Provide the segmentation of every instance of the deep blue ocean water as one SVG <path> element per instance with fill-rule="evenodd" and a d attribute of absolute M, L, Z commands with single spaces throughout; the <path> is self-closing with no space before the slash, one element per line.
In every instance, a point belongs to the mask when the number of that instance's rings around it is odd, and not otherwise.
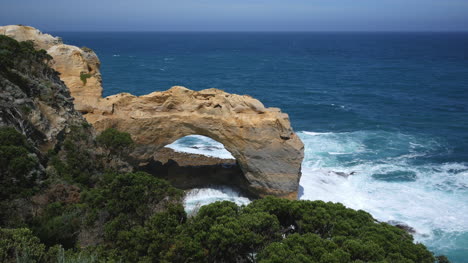
<path fill-rule="evenodd" d="M 453 262 L 468 262 L 468 33 L 80 33 L 55 32 L 68 44 L 91 47 L 101 59 L 105 96 L 127 91 L 139 95 L 180 85 L 193 89 L 219 88 L 231 93 L 248 94 L 260 100 L 268 107 L 279 107 L 290 116 L 293 126 L 305 143 L 306 151 L 301 182 L 301 199 L 318 199 L 343 203 L 352 208 L 365 210 L 381 221 L 400 221 L 414 227 L 418 233 L 415 238 L 437 253 L 447 254 Z M 190 148 L 194 138 L 179 142 L 179 148 Z M 347 179 L 337 176 L 333 172 L 356 172 Z"/>

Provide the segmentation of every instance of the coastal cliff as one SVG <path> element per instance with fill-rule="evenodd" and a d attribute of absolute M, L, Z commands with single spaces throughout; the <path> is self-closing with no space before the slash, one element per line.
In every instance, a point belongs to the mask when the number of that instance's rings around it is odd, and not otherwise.
<path fill-rule="evenodd" d="M 81 112 L 89 123 L 100 132 L 110 127 L 130 133 L 135 142 L 142 145 L 152 145 L 151 151 L 159 149 L 185 136 L 195 134 L 207 136 L 223 144 L 228 151 L 235 157 L 247 181 L 246 189 L 258 196 L 273 195 L 293 199 L 297 198 L 304 148 L 303 144 L 291 127 L 288 115 L 275 108 L 267 108 L 259 101 L 249 96 L 232 94 L 216 89 L 193 91 L 183 87 L 174 87 L 166 91 L 140 96 L 123 93 L 103 98 L 101 77 L 99 69 L 100 61 L 92 50 L 63 44 L 59 39 L 43 33 L 33 28 L 21 26 L 0 26 L 0 32 L 13 38 L 33 41 L 38 48 L 46 48 L 52 59 L 50 65 L 60 73 L 60 77 L 67 86 L 74 99 L 75 109 Z M 142 153 L 146 157 L 152 153 Z"/>
<path fill-rule="evenodd" d="M 232 202 L 217 202 L 203 207 L 188 216 L 182 205 L 183 192 L 165 181 L 143 172 L 132 173 L 132 167 L 121 160 L 137 150 L 129 134 L 109 127 L 96 136 L 94 130 L 72 106 L 73 100 L 56 71 L 48 66 L 52 58 L 42 50 L 35 50 L 33 42 L 19 42 L 0 34 L 0 262 L 231 262 L 235 263 L 256 262 L 435 262 L 435 258 L 423 245 L 414 243 L 411 235 L 396 227 L 378 221 L 365 211 L 355 211 L 338 204 L 319 201 L 289 200 L 271 197 L 260 199 L 241 207 Z M 169 164 L 175 158 L 181 166 L 192 163 L 185 156 L 180 159 L 171 152 L 156 152 L 157 158 Z M 186 98 L 186 93 L 195 96 L 204 95 L 182 88 L 171 90 L 184 93 L 179 98 Z M 447 262 L 446 257 L 439 257 L 437 262 Z M 185 171 L 176 165 L 176 173 Z M 207 98 L 219 99 L 216 94 Z M 252 116 L 267 114 L 256 112 Z M 144 145 L 149 149 L 158 146 Z M 286 142 L 292 138 L 280 138 Z M 205 160 L 206 165 L 214 160 Z M 143 151 L 142 156 L 149 152 Z"/>

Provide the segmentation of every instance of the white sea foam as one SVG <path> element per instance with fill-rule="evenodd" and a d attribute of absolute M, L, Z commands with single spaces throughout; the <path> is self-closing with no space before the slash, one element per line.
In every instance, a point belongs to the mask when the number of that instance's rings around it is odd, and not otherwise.
<path fill-rule="evenodd" d="M 332 134 L 329 132 L 325 132 L 323 133 L 317 132 L 303 131 L 303 133 L 309 135 L 314 136 L 328 134 Z"/>
<path fill-rule="evenodd" d="M 411 160 L 436 150 L 434 142 L 424 144 L 422 139 L 401 134 L 374 132 L 334 133 L 312 134 L 307 132 L 298 133 L 305 145 L 305 156 L 300 184 L 302 189 L 300 199 L 329 201 L 342 203 L 351 208 L 365 210 L 381 221 L 387 221 L 394 220 L 404 222 L 417 230 L 416 239 L 433 248 L 440 250 L 440 239 L 447 239 L 468 231 L 468 165 L 461 163 L 449 163 L 441 165 L 427 164 L 413 164 Z M 335 175 L 330 171 L 337 171 L 349 174 L 355 172 L 352 176 L 344 177 Z M 444 244 L 454 249 L 459 248 L 464 244 L 453 242 Z M 401 180 L 394 176 L 399 174 L 415 176 Z M 334 155 L 333 152 L 347 152 L 346 156 Z M 380 174 L 383 178 L 376 177 Z"/>
<path fill-rule="evenodd" d="M 249 199 L 240 195 L 240 193 L 233 189 L 228 187 L 215 187 L 213 188 L 201 188 L 193 189 L 187 192 L 184 200 L 184 204 L 185 210 L 188 214 L 192 214 L 198 210 L 201 206 L 209 204 L 218 201 L 230 201 L 234 202 L 239 205 L 246 205 L 251 202 Z"/>
<path fill-rule="evenodd" d="M 183 152 L 195 154 L 199 154 L 207 156 L 220 158 L 225 159 L 235 159 L 230 152 L 226 150 L 224 146 L 220 143 L 216 141 L 205 136 L 197 135 L 192 135 L 181 138 L 173 143 L 165 146 L 179 152 Z"/>

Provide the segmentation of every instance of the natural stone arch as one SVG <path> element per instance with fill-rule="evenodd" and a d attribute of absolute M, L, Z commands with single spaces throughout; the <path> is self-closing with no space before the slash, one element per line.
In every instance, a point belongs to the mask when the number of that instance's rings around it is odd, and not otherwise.
<path fill-rule="evenodd" d="M 223 144 L 228 151 L 235 157 L 250 184 L 249 190 L 259 195 L 272 195 L 295 198 L 301 173 L 301 164 L 303 157 L 303 144 L 291 128 L 287 114 L 282 113 L 278 108 L 266 108 L 257 100 L 250 97 L 226 93 L 220 90 L 212 89 L 203 90 L 199 92 L 176 86 L 167 91 L 153 93 L 139 97 L 124 93 L 102 99 L 99 108 L 84 115 L 99 131 L 111 127 L 130 133 L 137 143 L 145 145 L 153 145 L 157 148 L 163 147 L 185 136 L 197 134 L 211 138 Z"/>
<path fill-rule="evenodd" d="M 174 87 L 167 91 L 153 93 L 139 97 L 126 93 L 102 98 L 101 76 L 99 71 L 100 61 L 94 52 L 88 49 L 84 50 L 74 46 L 64 45 L 60 39 L 41 32 L 35 28 L 22 26 L 0 26 L 0 34 L 4 34 L 21 41 L 32 40 L 38 48 L 46 49 L 53 58 L 51 66 L 61 73 L 60 78 L 66 84 L 75 100 L 75 109 L 83 113 L 86 119 L 98 130 L 114 127 L 122 131 L 129 132 L 137 144 L 152 145 L 156 148 L 160 148 L 186 135 L 197 134 L 207 136 L 224 144 L 237 160 L 249 183 L 250 191 L 259 195 L 268 194 L 290 198 L 296 198 L 301 174 L 301 167 L 304 146 L 290 126 L 288 115 L 275 108 L 265 108 L 261 102 L 248 96 L 231 94 L 215 89 L 208 89 L 197 92 L 181 87 Z"/>

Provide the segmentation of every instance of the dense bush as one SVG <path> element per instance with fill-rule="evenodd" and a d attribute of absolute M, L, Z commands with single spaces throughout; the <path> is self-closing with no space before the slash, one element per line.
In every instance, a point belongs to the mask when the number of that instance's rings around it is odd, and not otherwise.
<path fill-rule="evenodd" d="M 230 201 L 218 202 L 202 207 L 197 215 L 191 218 L 187 218 L 181 206 L 169 204 L 165 209 L 151 214 L 136 201 L 141 200 L 148 205 L 148 196 L 137 192 L 151 193 L 152 190 L 140 188 L 150 180 L 141 174 L 143 180 L 137 180 L 137 174 L 130 174 L 124 179 L 121 175 L 115 176 L 102 193 L 89 193 L 88 201 L 93 206 L 110 213 L 111 217 L 106 225 L 106 246 L 101 251 L 102 256 L 129 262 L 292 262 L 395 262 L 415 263 L 436 262 L 434 257 L 422 244 L 414 244 L 411 236 L 402 230 L 384 223 L 378 223 L 367 213 L 346 208 L 342 205 L 317 201 L 290 201 L 271 197 L 255 201 L 246 207 L 239 207 Z M 118 204 L 111 200 L 120 200 L 123 204 Z"/>
<path fill-rule="evenodd" d="M 32 263 L 36 262 L 45 263 L 55 262 L 60 263 L 70 263 L 74 262 L 79 263 L 88 263 L 99 262 L 99 258 L 92 252 L 84 251 L 65 250 L 60 246 L 55 246 L 48 248 L 40 242 L 38 238 L 34 236 L 30 230 L 26 228 L 14 229 L 10 229 L 0 228 L 0 262 L 9 263 Z"/>
<path fill-rule="evenodd" d="M 45 250 L 45 245 L 41 244 L 38 238 L 33 235 L 29 229 L 6 229 L 0 228 L 0 262 L 12 262 L 19 261 L 16 259 L 26 258 L 30 259 L 30 262 L 35 262 L 40 260 L 44 256 Z"/>
<path fill-rule="evenodd" d="M 109 128 L 104 130 L 101 134 L 97 136 L 96 140 L 98 144 L 108 150 L 110 154 L 120 155 L 120 153 L 125 152 L 133 145 L 133 141 L 129 133 L 121 132 L 113 128 Z"/>
<path fill-rule="evenodd" d="M 90 249 L 102 260 L 129 262 L 298 262 L 396 262 L 413 263 L 436 262 L 434 256 L 421 244 L 414 244 L 411 236 L 402 230 L 384 223 L 378 223 L 367 213 L 346 208 L 343 205 L 318 201 L 291 201 L 270 197 L 255 201 L 245 207 L 239 207 L 235 204 L 227 201 L 214 203 L 200 208 L 198 214 L 189 219 L 178 201 L 182 194 L 165 182 L 144 173 L 132 173 L 128 174 L 108 174 L 96 188 L 88 190 L 83 196 L 81 204 L 66 207 L 61 204 L 52 204 L 42 216 L 53 219 L 42 222 L 44 233 L 37 233 L 48 246 L 56 244 L 67 244 L 68 234 L 77 232 L 86 225 L 73 225 L 73 221 L 85 217 L 90 217 L 92 222 L 97 222 L 97 217 L 93 218 L 93 213 L 107 214 L 104 224 L 103 242 L 98 246 Z M 42 248 L 37 239 L 31 237 L 24 242 L 34 242 L 33 247 Z M 24 247 L 13 242 L 10 237 L 5 246 Z M 438 257 L 438 262 L 447 262 L 445 257 Z M 67 217 L 71 212 L 83 213 Z"/>
<path fill-rule="evenodd" d="M 436 262 L 434 257 L 422 244 L 414 244 L 412 236 L 399 228 L 383 223 L 379 223 L 366 212 L 349 209 L 340 204 L 317 201 L 293 201 L 270 197 L 254 201 L 246 207 L 239 207 L 233 202 L 217 202 L 200 208 L 197 214 L 188 219 L 181 204 L 183 193 L 165 181 L 143 172 L 121 174 L 110 172 L 96 176 L 97 165 L 89 153 L 86 130 L 90 127 L 72 127 L 71 135 L 62 145 L 64 156 L 52 155 L 51 162 L 61 177 L 70 179 L 69 183 L 78 183 L 82 188 L 81 198 L 71 203 L 57 201 L 49 204 L 28 224 L 42 243 L 26 230 L 18 230 L 23 239 L 8 238 L 4 246 L 16 247 L 3 249 L 10 259 L 25 247 L 37 248 L 20 254 L 35 257 L 44 246 L 52 249 L 56 245 L 72 250 L 78 245 L 77 238 L 80 231 L 96 231 L 97 223 L 101 240 L 100 245 L 92 248 L 102 259 L 129 262 L 321 262 L 399 262 L 412 263 Z M 29 147 L 23 135 L 10 128 L 2 128 L 0 134 L 2 171 L 10 171 L 14 158 L 28 158 Z M 112 151 L 124 151 L 133 144 L 129 135 L 109 128 L 98 137 L 98 144 Z M 27 183 L 19 180 L 19 186 L 28 187 Z M 20 170 L 15 179 L 29 169 Z M 44 248 L 43 257 L 51 256 Z M 30 245 L 17 245 L 23 241 Z M 443 262 L 447 258 L 441 257 L 438 261 Z M 27 166 L 29 162 L 19 162 Z M 89 259 L 89 254 L 83 254 Z"/>
<path fill-rule="evenodd" d="M 59 202 L 55 202 L 48 205 L 43 213 L 33 219 L 31 226 L 34 234 L 39 237 L 42 242 L 48 246 L 60 245 L 66 248 L 71 248 L 75 247 L 77 236 L 82 223 L 83 208 L 79 205 L 72 205 Z"/>
<path fill-rule="evenodd" d="M 89 208 L 88 216 L 95 217 L 100 213 L 104 213 L 108 216 L 104 224 L 104 239 L 110 241 L 108 248 L 118 248 L 122 255 L 133 257 L 138 256 L 134 254 L 138 252 L 140 256 L 145 255 L 147 251 L 140 253 L 144 246 L 148 245 L 148 239 L 158 239 L 161 243 L 166 240 L 154 233 L 158 231 L 164 236 L 163 231 L 170 231 L 185 220 L 185 213 L 180 203 L 183 193 L 179 190 L 174 188 L 166 181 L 154 177 L 148 174 L 141 172 L 137 173 L 117 174 L 106 174 L 103 179 L 98 188 L 92 189 L 84 193 L 82 197 L 83 201 Z M 160 226 L 165 226 L 159 230 L 158 230 Z M 140 245 L 139 241 L 143 241 Z"/>
<path fill-rule="evenodd" d="M 71 183 L 77 183 L 86 186 L 92 186 L 99 172 L 102 168 L 99 161 L 100 157 L 96 154 L 95 149 L 90 148 L 90 146 L 95 146 L 90 135 L 89 126 L 85 125 L 80 126 L 72 126 L 70 132 L 62 144 L 59 151 L 49 151 L 49 165 L 53 166 L 58 174 L 59 177 Z"/>
<path fill-rule="evenodd" d="M 179 240 L 198 250 L 198 258 L 193 262 L 351 262 L 434 262 L 434 256 L 421 244 L 414 244 L 411 236 L 402 230 L 384 223 L 378 223 L 367 213 L 346 208 L 340 204 L 326 203 L 319 201 L 292 201 L 275 198 L 265 198 L 254 202 L 244 208 L 237 207 L 234 203 L 226 202 L 218 202 L 201 208 L 198 214 L 185 224 L 178 228 L 178 234 L 173 239 L 174 245 L 161 257 L 170 262 L 186 262 L 179 255 L 189 255 L 187 249 Z"/>
<path fill-rule="evenodd" d="M 4 71 L 11 67 L 15 66 L 15 64 L 26 67 L 29 63 L 30 66 L 31 61 L 37 62 L 48 61 L 53 58 L 44 50 L 38 50 L 34 49 L 34 43 L 31 41 L 27 41 L 19 42 L 11 38 L 4 35 L 0 35 L 0 72 Z"/>
<path fill-rule="evenodd" d="M 39 165 L 37 158 L 32 152 L 32 147 L 27 142 L 25 136 L 20 133 L 13 128 L 9 127 L 0 127 L 0 200 L 5 200 L 17 197 L 30 195 L 33 192 L 38 174 L 36 170 Z"/>

